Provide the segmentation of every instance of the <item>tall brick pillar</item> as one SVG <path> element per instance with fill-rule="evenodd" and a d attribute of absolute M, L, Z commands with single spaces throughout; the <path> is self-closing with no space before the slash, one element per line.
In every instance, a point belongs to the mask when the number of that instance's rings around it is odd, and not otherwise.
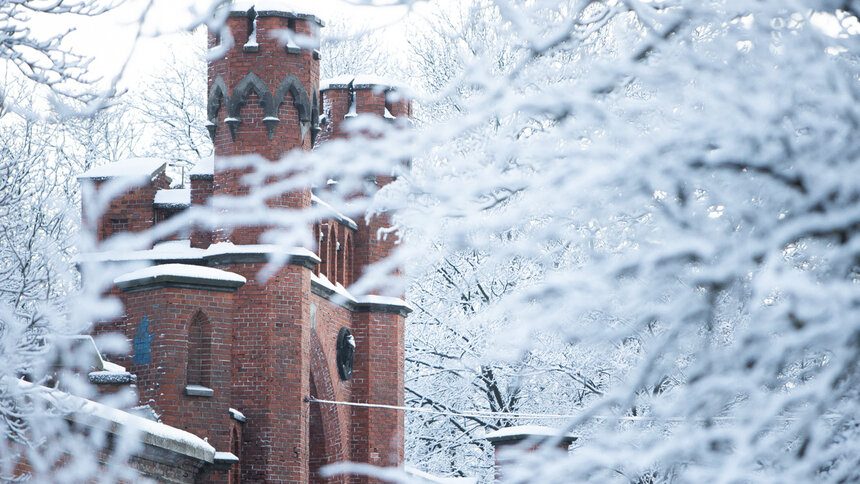
<path fill-rule="evenodd" d="M 319 54 L 315 51 L 300 48 L 292 42 L 284 43 L 281 36 L 289 30 L 298 36 L 317 37 L 322 22 L 312 15 L 268 10 L 257 11 L 252 8 L 246 11 L 231 11 L 226 24 L 234 38 L 235 45 L 222 57 L 209 62 L 208 128 L 214 143 L 214 195 L 245 195 L 249 191 L 240 178 L 244 171 L 227 168 L 227 158 L 245 155 L 258 155 L 270 161 L 279 160 L 284 153 L 294 149 L 311 150 L 318 130 Z M 229 240 L 236 244 L 254 244 L 266 227 L 257 226 L 218 230 L 216 240 Z M 281 208 L 309 207 L 311 203 L 310 189 L 284 194 L 268 201 L 269 206 Z M 216 49 L 220 43 L 220 36 L 210 33 L 209 46 Z"/>
<path fill-rule="evenodd" d="M 291 262 L 265 281 L 257 279 L 268 258 L 248 245 L 257 244 L 266 227 L 255 224 L 215 230 L 214 242 L 229 241 L 244 248 L 211 262 L 246 277 L 249 281 L 236 295 L 233 318 L 232 374 L 233 380 L 232 406 L 248 417 L 242 433 L 241 458 L 241 483 L 307 483 L 309 470 L 309 408 L 303 400 L 310 392 L 309 373 L 310 330 L 309 311 L 310 264 Z M 319 54 L 280 39 L 288 30 L 299 36 L 317 36 L 322 22 L 312 15 L 291 11 L 257 10 L 251 9 L 230 12 L 227 23 L 236 43 L 222 58 L 211 61 L 209 68 L 208 126 L 215 145 L 213 192 L 215 196 L 236 196 L 248 193 L 240 178 L 243 172 L 227 167 L 229 158 L 244 155 L 256 155 L 273 162 L 292 149 L 311 150 L 317 133 L 318 110 Z M 270 207 L 300 209 L 312 205 L 310 188 L 281 195 L 267 201 Z M 212 49 L 220 42 L 218 36 L 210 33 L 209 44 Z"/>
<path fill-rule="evenodd" d="M 400 307 L 384 305 L 385 298 L 371 295 L 361 299 L 368 304 L 358 304 L 358 311 L 353 314 L 353 328 L 358 348 L 371 348 L 368 352 L 356 358 L 352 398 L 357 402 L 400 406 L 404 404 L 405 311 Z M 362 76 L 354 76 L 332 81 L 322 87 L 322 114 L 326 121 L 320 136 L 324 140 L 348 137 L 349 133 L 343 129 L 343 123 L 353 116 L 372 114 L 388 120 L 396 125 L 404 125 L 411 115 L 411 101 L 398 95 L 395 88 L 379 79 Z M 404 416 L 402 411 L 386 409 L 353 407 L 351 415 L 351 456 L 354 461 L 383 466 L 402 466 L 404 459 Z M 395 233 L 384 239 L 377 237 L 378 230 L 392 225 L 388 214 L 376 215 L 367 223 L 363 216 L 358 220 L 352 262 L 352 280 L 357 279 L 367 267 L 388 257 L 394 249 Z M 394 180 L 390 173 L 367 173 L 368 180 L 380 188 Z M 377 482 L 363 476 L 353 476 L 352 483 Z"/>

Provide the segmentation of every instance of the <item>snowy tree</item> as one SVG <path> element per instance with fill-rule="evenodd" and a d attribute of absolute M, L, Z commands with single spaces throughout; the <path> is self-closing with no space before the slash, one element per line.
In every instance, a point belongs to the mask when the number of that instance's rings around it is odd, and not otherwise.
<path fill-rule="evenodd" d="M 132 104 L 139 113 L 141 126 L 151 128 L 149 132 L 143 132 L 146 139 L 146 154 L 163 158 L 185 166 L 193 165 L 200 159 L 211 155 L 213 150 L 211 141 L 205 127 L 206 115 L 206 56 L 200 41 L 190 36 L 175 42 L 175 46 L 171 48 L 171 54 L 162 71 L 153 75 L 140 89 L 138 102 Z M 191 49 L 181 49 L 185 44 L 191 44 Z"/>
<path fill-rule="evenodd" d="M 79 294 L 73 260 L 79 216 L 75 175 L 77 166 L 66 156 L 76 149 L 68 140 L 73 124 L 34 119 L 6 111 L 0 118 L 0 214 L 3 222 L 0 232 L 0 328 L 0 358 L 3 362 L 0 378 L 0 430 L 6 439 L 0 458 L 0 480 L 22 477 L 14 469 L 24 461 L 30 465 L 30 475 L 38 482 L 55 479 L 71 481 L 93 477 L 97 467 L 98 451 L 105 446 L 97 440 L 104 436 L 97 431 L 87 436 L 71 431 L 63 416 L 77 409 L 67 402 L 53 400 L 47 387 L 54 386 L 60 369 L 54 365 L 61 353 L 69 369 L 76 367 L 83 356 L 59 337 L 78 334 L 88 328 L 90 310 L 80 311 L 90 302 L 97 300 L 98 295 Z M 66 374 L 62 382 L 79 394 L 90 395 L 89 383 L 74 374 Z M 33 104 L 23 104 L 27 96 L 16 92 L 18 108 L 26 112 L 34 112 Z M 100 130 L 86 132 L 87 145 L 96 142 Z M 128 475 L 121 465 L 116 471 L 108 470 L 105 476 Z M 7 89 L 16 87 L 7 83 Z"/>
<path fill-rule="evenodd" d="M 322 55 L 320 66 L 320 80 L 335 78 L 342 75 L 370 74 L 381 75 L 388 75 L 402 67 L 392 61 L 397 58 L 384 51 L 383 45 L 386 46 L 384 29 L 376 29 L 358 28 L 354 26 L 351 19 L 344 17 L 327 19 L 326 27 L 322 30 L 320 48 Z"/>
<path fill-rule="evenodd" d="M 310 154 L 290 154 L 283 163 L 257 166 L 260 173 L 301 173 L 264 189 L 259 175 L 260 191 L 293 189 L 336 176 L 346 213 L 396 210 L 404 238 L 415 223 L 419 242 L 404 246 L 383 268 L 409 264 L 427 248 L 420 240 L 435 240 L 451 253 L 477 254 L 486 268 L 501 269 L 514 260 L 544 261 L 539 277 L 499 295 L 496 303 L 459 322 L 456 329 L 504 323 L 504 331 L 482 333 L 495 361 L 522 362 L 550 334 L 589 354 L 609 347 L 620 351 L 611 382 L 564 425 L 582 437 L 569 458 L 531 465 L 512 481 L 573 482 L 697 482 L 707 478 L 725 482 L 849 482 L 856 479 L 857 338 L 858 228 L 856 176 L 858 83 L 856 20 L 845 2 L 552 2 L 513 3 L 490 1 L 515 50 L 511 67 L 503 71 L 480 55 L 464 61 L 465 70 L 426 102 L 449 98 L 459 101 L 456 112 L 411 131 L 390 130 L 370 119 L 354 123 L 366 133 L 377 129 L 385 136 L 327 145 Z M 349 181 L 367 172 L 395 172 L 403 175 L 367 205 L 348 198 L 363 186 Z M 302 216 L 275 213 L 279 225 L 301 230 Z M 391 283 L 373 279 L 389 272 L 381 269 L 358 282 L 359 289 Z M 842 27 L 827 32 L 820 27 L 822 14 Z M 409 173 L 399 168 L 403 159 L 415 160 Z"/>
<path fill-rule="evenodd" d="M 98 78 L 88 71 L 90 59 L 73 51 L 64 41 L 71 30 L 33 28 L 37 22 L 48 20 L 56 22 L 60 16 L 98 16 L 113 7 L 112 3 L 87 0 L 64 0 L 54 1 L 32 0 L 3 0 L 0 4 L 0 29 L 4 34 L 0 39 L 0 63 L 5 74 L 5 83 L 9 82 L 9 75 L 26 78 L 35 85 L 49 88 L 51 93 L 59 96 L 90 101 L 96 97 L 90 88 Z M 0 105 L 6 104 L 7 108 L 18 105 L 17 99 L 4 89 L 0 89 Z"/>
<path fill-rule="evenodd" d="M 541 451 L 522 457 L 523 474 L 507 474 L 511 482 L 852 482 L 858 480 L 857 419 L 858 400 L 860 237 L 858 169 L 860 110 L 856 2 L 796 0 L 682 2 L 625 0 L 508 2 L 487 0 L 483 5 L 497 15 L 493 22 L 511 50 L 505 69 L 487 52 L 446 52 L 461 69 L 421 102 L 456 107 L 410 131 L 375 119 L 355 119 L 352 124 L 363 136 L 327 144 L 310 153 L 291 153 L 278 163 L 254 163 L 256 171 L 246 179 L 257 188 L 251 195 L 218 202 L 222 223 L 258 221 L 277 228 L 268 240 L 289 245 L 314 238 L 307 233 L 313 214 L 261 210 L 262 201 L 276 194 L 339 179 L 328 199 L 347 215 L 396 211 L 394 227 L 408 242 L 355 285 L 357 293 L 373 287 L 402 293 L 411 281 L 390 279 L 392 267 L 412 267 L 435 243 L 457 269 L 473 259 L 480 267 L 462 288 L 457 281 L 431 290 L 460 303 L 460 313 L 446 312 L 435 330 L 447 335 L 474 334 L 479 352 L 463 344 L 465 358 L 443 363 L 442 374 L 493 363 L 500 371 L 515 372 L 523 362 L 570 372 L 584 356 L 606 359 L 613 376 L 589 394 L 561 429 L 581 436 L 569 457 L 547 460 Z M 532 400 L 540 412 L 572 411 L 518 386 L 510 387 L 501 402 Z M 354 196 L 372 191 L 364 183 L 367 173 L 395 173 L 401 176 L 371 199 Z M 573 349 L 569 361 L 540 361 L 549 340 Z M 478 287 L 512 278 L 515 282 L 482 301 Z M 157 240 L 163 232 L 141 233 L 135 243 Z"/>

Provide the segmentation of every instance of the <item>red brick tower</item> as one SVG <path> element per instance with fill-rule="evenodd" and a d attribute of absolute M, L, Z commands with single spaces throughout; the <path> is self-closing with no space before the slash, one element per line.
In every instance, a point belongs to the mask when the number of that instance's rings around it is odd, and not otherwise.
<path fill-rule="evenodd" d="M 156 266 L 121 276 L 113 290 L 126 305 L 125 317 L 101 328 L 125 333 L 134 353 L 116 358 L 138 377 L 141 403 L 151 405 L 162 421 L 204 437 L 219 451 L 216 461 L 196 482 L 265 483 L 370 482 L 361 476 L 322 478 L 317 471 L 326 464 L 348 461 L 390 466 L 403 464 L 403 414 L 398 411 L 308 402 L 308 397 L 330 401 L 402 405 L 404 388 L 404 319 L 409 310 L 402 300 L 374 295 L 351 295 L 347 289 L 367 266 L 389 255 L 394 239 L 377 240 L 376 231 L 390 222 L 383 216 L 360 224 L 332 210 L 330 218 L 317 222 L 318 247 L 288 249 L 288 263 L 264 282 L 257 277 L 276 249 L 258 242 L 265 227 L 226 227 L 211 233 L 196 229 L 150 249 L 102 259 L 151 260 Z M 281 42 L 273 33 L 288 30 L 304 36 L 316 36 L 323 23 L 314 16 L 294 11 L 252 9 L 230 12 L 227 22 L 236 44 L 209 66 L 209 129 L 215 144 L 214 160 L 202 160 L 192 172 L 190 189 L 167 189 L 162 168 L 152 161 L 136 171 L 152 180 L 111 205 L 98 233 L 100 240 L 125 229 L 121 222 L 135 220 L 134 230 L 143 230 L 194 205 L 205 205 L 212 195 L 232 196 L 248 193 L 237 171 L 226 167 L 230 156 L 255 155 L 274 161 L 291 149 L 311 150 L 315 143 L 342 136 L 341 121 L 356 114 L 373 114 L 399 122 L 412 114 L 407 100 L 393 101 L 387 94 L 393 89 L 381 81 L 365 82 L 360 78 L 326 85 L 320 103 L 318 53 Z M 325 203 L 307 188 L 267 201 L 272 206 L 299 209 Z M 136 172 L 128 169 L 83 178 L 99 180 Z M 388 173 L 373 177 L 379 187 L 393 180 Z M 321 105 L 328 123 L 321 128 L 318 123 Z M 220 44 L 216 35 L 209 35 L 210 49 Z"/>

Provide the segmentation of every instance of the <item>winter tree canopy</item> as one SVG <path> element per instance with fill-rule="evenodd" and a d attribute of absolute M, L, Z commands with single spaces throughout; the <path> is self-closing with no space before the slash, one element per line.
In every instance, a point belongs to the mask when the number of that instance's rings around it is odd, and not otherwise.
<path fill-rule="evenodd" d="M 358 293 L 405 294 L 415 308 L 410 329 L 408 404 L 467 416 L 417 417 L 409 422 L 410 453 L 436 472 L 492 479 L 481 435 L 513 422 L 509 412 L 566 416 L 526 422 L 548 424 L 579 437 L 568 456 L 538 452 L 522 456 L 521 472 L 506 475 L 510 482 L 806 482 L 845 483 L 860 480 L 858 440 L 860 369 L 860 57 L 857 1 L 771 0 L 654 1 L 478 0 L 462 5 L 405 1 L 401 4 L 430 11 L 425 28 L 411 27 L 408 91 L 421 110 L 412 127 L 359 116 L 350 123 L 355 136 L 272 162 L 248 156 L 230 161 L 252 169 L 244 180 L 254 188 L 248 196 L 216 198 L 206 210 L 193 210 L 137 235 L 106 241 L 107 249 L 139 248 L 188 226 L 267 225 L 267 241 L 289 247 L 314 245 L 309 228 L 318 213 L 268 208 L 264 201 L 284 192 L 337 180 L 327 201 L 351 218 L 393 211 L 395 224 L 378 235 L 401 241 L 394 256 L 376 265 L 352 288 Z M 35 409 L 22 413 L 20 393 L 7 383 L 26 372 L 39 382 L 40 337 L 47 331 L 83 332 L 85 325 L 121 311 L 101 294 L 113 277 L 101 273 L 50 305 L 38 304 L 52 298 L 47 268 L 67 256 L 55 244 L 69 233 L 45 211 L 37 231 L 15 211 L 3 211 L 7 225 L 2 272 L 14 283 L 1 286 L 0 339 L 3 364 L 0 394 L 4 433 L 16 442 L 0 461 L 0 472 L 7 476 L 18 451 L 48 463 L 59 454 L 82 455 L 81 476 L 94 470 L 74 439 L 51 424 L 22 427 Z M 2 210 L 28 197 L 19 159 L 41 147 L 5 144 L 0 147 Z M 218 0 L 206 6 L 196 24 L 217 28 L 225 19 Z M 374 192 L 366 175 L 389 172 L 399 178 L 370 199 L 355 195 Z M 34 254 L 40 270 L 21 271 L 21 254 Z M 0 2 L 0 26 L 19 2 Z M 185 146 L 196 147 L 193 129 Z"/>

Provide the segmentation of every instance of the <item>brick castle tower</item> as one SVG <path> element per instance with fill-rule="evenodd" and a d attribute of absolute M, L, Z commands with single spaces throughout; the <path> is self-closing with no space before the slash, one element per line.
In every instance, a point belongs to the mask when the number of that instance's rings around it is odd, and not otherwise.
<path fill-rule="evenodd" d="M 400 299 L 369 295 L 351 295 L 346 290 L 368 266 L 390 254 L 392 242 L 376 238 L 377 229 L 388 224 L 384 216 L 359 224 L 337 213 L 315 224 L 318 247 L 290 249 L 288 262 L 264 282 L 256 279 L 276 248 L 259 243 L 264 227 L 224 227 L 213 231 L 189 230 L 190 238 L 157 244 L 152 249 L 104 256 L 103 260 L 149 260 L 155 265 L 119 277 L 112 291 L 125 304 L 124 318 L 97 327 L 98 332 L 120 331 L 130 341 L 133 352 L 115 359 L 136 375 L 141 404 L 149 405 L 163 422 L 205 438 L 218 451 L 214 464 L 188 482 L 249 483 L 370 482 L 362 476 L 320 477 L 318 470 L 326 464 L 349 461 L 394 467 L 403 463 L 404 416 L 399 411 L 308 402 L 308 397 L 331 401 L 402 405 L 404 393 L 404 319 L 409 309 Z M 408 100 L 392 101 L 386 95 L 392 87 L 355 78 L 319 86 L 319 53 L 279 41 L 273 32 L 289 30 L 303 36 L 318 36 L 323 23 L 313 15 L 293 11 L 251 10 L 230 12 L 227 23 L 236 45 L 209 65 L 208 127 L 215 146 L 214 160 L 203 160 L 191 171 L 190 188 L 170 189 L 163 160 L 135 159 L 84 174 L 81 179 L 98 190 L 105 180 L 118 176 L 145 175 L 149 182 L 114 199 L 96 225 L 99 241 L 121 232 L 146 230 L 194 205 L 205 205 L 210 197 L 247 193 L 238 172 L 225 168 L 225 158 L 252 153 L 274 161 L 290 150 L 311 150 L 316 143 L 343 136 L 340 123 L 352 113 L 404 119 L 412 114 Z M 270 206 L 299 209 L 325 203 L 307 188 L 269 200 Z M 210 49 L 220 43 L 216 35 L 209 34 Z M 391 177 L 379 175 L 377 186 L 390 182 Z M 326 125 L 319 126 L 320 113 L 325 113 Z"/>

